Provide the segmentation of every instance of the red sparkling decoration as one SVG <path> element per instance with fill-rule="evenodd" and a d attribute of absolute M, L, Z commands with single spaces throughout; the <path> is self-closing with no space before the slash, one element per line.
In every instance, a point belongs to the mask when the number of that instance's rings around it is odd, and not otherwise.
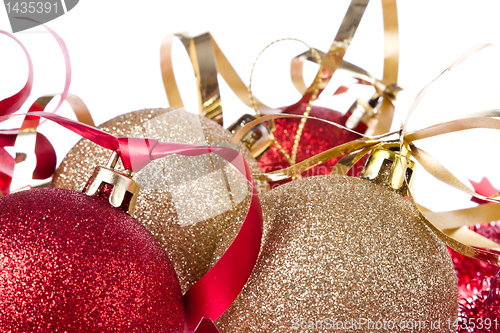
<path fill-rule="evenodd" d="M 304 127 L 298 148 L 296 162 L 299 162 L 336 146 L 359 138 L 359 136 L 350 132 L 318 120 L 308 119 Z M 275 119 L 275 128 L 274 136 L 288 154 L 291 155 L 292 150 L 300 119 L 292 118 Z M 264 172 L 270 172 L 286 168 L 290 166 L 287 160 L 274 144 L 259 160 L 259 165 Z M 313 106 L 309 115 L 313 117 L 324 119 L 345 126 L 346 118 L 340 112 L 325 108 Z M 302 176 L 306 177 L 329 174 L 332 169 L 341 157 L 337 157 L 330 160 L 304 172 Z M 283 110 L 284 113 L 302 115 L 306 111 L 307 103 L 304 103 L 298 106 L 292 106 Z M 361 172 L 364 165 L 365 159 L 361 159 L 349 172 L 349 175 L 358 176 Z M 287 181 L 284 181 L 271 183 L 271 188 L 279 185 Z"/>
<path fill-rule="evenodd" d="M 164 251 L 147 231 L 130 216 L 102 201 L 74 191 L 52 188 L 19 192 L 0 198 L 0 332 L 179 332 L 183 330 L 184 314 L 181 291 L 174 269 Z"/>
<path fill-rule="evenodd" d="M 498 267 L 461 255 L 450 249 L 450 253 L 454 263 L 457 274 L 460 299 L 460 309 L 458 327 L 457 332 L 463 333 L 468 332 L 500 332 L 500 284 Z M 500 242 L 500 226 L 499 222 L 492 222 L 484 225 L 471 226 L 470 229 L 495 242 Z M 471 182 L 476 192 L 485 196 L 489 196 L 496 193 L 497 191 L 486 177 L 479 182 Z M 481 204 L 488 202 L 473 197 L 471 201 Z M 499 253 L 490 249 L 489 251 Z"/>
<path fill-rule="evenodd" d="M 492 277 L 497 273 L 498 269 L 497 267 L 472 258 L 467 257 L 456 252 L 451 249 L 449 249 L 456 271 L 458 280 L 459 294 L 461 299 L 466 299 L 472 297 L 478 293 L 483 289 L 487 279 Z"/>
<path fill-rule="evenodd" d="M 482 290 L 486 279 L 494 276 L 497 272 L 497 267 L 459 254 L 450 249 L 450 253 L 452 257 L 457 272 L 459 292 L 462 299 L 470 298 Z M 496 242 L 500 242 L 500 227 L 496 221 L 491 223 L 478 226 L 471 226 L 470 229 Z M 496 193 L 497 191 L 486 177 L 479 182 L 470 181 L 476 192 L 485 196 L 489 196 Z M 488 202 L 473 197 L 471 201 L 481 204 Z"/>
<path fill-rule="evenodd" d="M 459 308 L 460 310 L 457 332 L 462 333 L 500 333 L 500 284 L 499 273 L 493 277 L 484 280 L 484 289 L 469 298 L 460 300 Z"/>

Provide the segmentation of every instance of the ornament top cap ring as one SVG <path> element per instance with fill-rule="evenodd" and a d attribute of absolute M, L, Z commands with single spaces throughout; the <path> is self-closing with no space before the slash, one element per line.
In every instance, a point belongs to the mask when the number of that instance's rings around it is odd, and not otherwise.
<path fill-rule="evenodd" d="M 374 85 L 377 91 L 375 93 L 369 100 L 363 98 L 359 98 L 354 102 L 346 113 L 347 120 L 346 121 L 346 128 L 355 129 L 360 123 L 364 123 L 370 129 L 373 129 L 378 118 L 380 109 L 384 100 L 388 100 L 391 104 L 395 101 L 397 93 L 403 89 L 395 84 L 391 85 L 386 85 L 381 82 L 383 81 L 376 81 Z M 366 134 L 371 134 L 370 130 Z"/>
<path fill-rule="evenodd" d="M 411 153 L 410 148 L 405 142 L 401 151 L 399 142 L 389 142 L 373 150 L 367 161 L 359 178 L 370 180 L 378 184 L 387 186 L 392 188 L 405 196 L 408 195 L 408 186 L 411 186 L 412 175 L 416 164 L 410 159 Z"/>
<path fill-rule="evenodd" d="M 89 179 L 82 192 L 89 196 L 100 196 L 101 192 L 109 192 L 109 186 L 113 187 L 112 188 L 110 193 L 105 194 L 106 198 L 109 196 L 108 202 L 114 207 L 120 208 L 132 216 L 134 210 L 137 198 L 140 188 L 138 184 L 131 178 L 131 171 L 127 170 L 123 173 L 114 170 L 119 158 L 117 153 L 113 152 L 106 166 L 96 166 L 92 175 Z"/>
<path fill-rule="evenodd" d="M 273 133 L 275 129 L 274 125 L 274 121 L 271 120 L 268 125 L 263 123 L 259 124 L 254 127 L 249 131 L 244 136 L 241 140 L 249 149 L 254 157 L 254 158 L 259 159 L 274 143 L 274 138 Z M 245 114 L 229 127 L 228 129 L 231 133 L 236 134 L 240 130 L 247 124 L 258 118 L 258 116 L 254 116 L 249 114 Z"/>

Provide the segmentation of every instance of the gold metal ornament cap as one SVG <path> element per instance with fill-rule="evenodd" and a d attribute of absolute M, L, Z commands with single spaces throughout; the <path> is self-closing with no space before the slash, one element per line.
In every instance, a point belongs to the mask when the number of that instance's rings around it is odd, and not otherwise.
<path fill-rule="evenodd" d="M 392 188 L 400 193 L 404 196 L 408 195 L 408 187 L 411 186 L 412 177 L 415 166 L 415 162 L 410 159 L 411 153 L 407 143 L 404 144 L 401 152 L 399 142 L 393 142 L 382 145 L 382 147 L 374 149 L 369 157 L 359 178 L 370 180 L 378 184 L 387 186 Z"/>
<path fill-rule="evenodd" d="M 118 160 L 118 155 L 115 151 L 111 156 L 106 166 L 96 166 L 92 175 L 89 179 L 82 192 L 89 196 L 91 196 L 106 200 L 114 207 L 121 209 L 132 216 L 140 189 L 138 184 L 131 178 L 131 171 L 127 170 L 123 173 L 114 170 Z"/>
<path fill-rule="evenodd" d="M 358 98 L 352 105 L 346 113 L 347 120 L 346 121 L 346 127 L 351 129 L 355 129 L 359 126 L 360 122 L 364 124 L 369 128 L 373 127 L 377 117 L 378 111 L 382 103 L 384 97 L 376 93 L 370 100 L 366 100 L 362 98 Z"/>
<path fill-rule="evenodd" d="M 382 104 L 386 101 L 393 104 L 397 94 L 402 88 L 395 84 L 389 85 L 384 84 L 382 81 L 375 81 L 374 86 L 378 91 L 368 100 L 359 97 L 352 105 L 346 113 L 347 120 L 346 121 L 346 128 L 355 129 L 361 124 L 366 125 L 368 129 L 365 134 L 370 135 L 377 124 Z"/>
<path fill-rule="evenodd" d="M 263 123 L 257 125 L 247 132 L 241 140 L 249 149 L 256 160 L 261 157 L 274 143 L 274 137 L 272 133 L 274 130 L 274 122 L 272 121 L 267 125 Z M 245 114 L 229 127 L 228 129 L 233 135 L 237 133 L 243 127 L 247 124 L 256 119 L 258 117 L 249 114 Z"/>

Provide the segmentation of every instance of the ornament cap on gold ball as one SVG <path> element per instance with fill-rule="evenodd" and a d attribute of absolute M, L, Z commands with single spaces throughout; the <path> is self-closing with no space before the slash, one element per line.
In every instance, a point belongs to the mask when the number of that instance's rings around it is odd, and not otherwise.
<path fill-rule="evenodd" d="M 275 131 L 274 125 L 274 121 L 271 120 L 268 126 L 264 123 L 259 124 L 254 127 L 245 134 L 241 140 L 249 149 L 256 160 L 263 155 L 274 143 L 274 137 L 272 133 Z M 236 134 L 240 129 L 257 118 L 257 117 L 249 114 L 245 114 L 229 127 L 228 129 L 232 134 Z"/>
<path fill-rule="evenodd" d="M 131 171 L 127 170 L 123 173 L 114 170 L 119 158 L 117 153 L 113 152 L 106 166 L 96 166 L 92 175 L 89 179 L 82 192 L 89 196 L 93 196 L 107 199 L 112 206 L 121 209 L 130 215 L 133 213 L 140 188 L 138 184 L 131 178 Z"/>
<path fill-rule="evenodd" d="M 405 196 L 408 195 L 408 189 L 411 185 L 412 175 L 416 164 L 410 159 L 411 155 L 410 149 L 407 143 L 404 143 L 401 150 L 399 142 L 390 142 L 382 145 L 381 147 L 374 149 L 369 157 L 359 178 L 370 180 L 378 184 L 387 186 L 395 190 Z"/>

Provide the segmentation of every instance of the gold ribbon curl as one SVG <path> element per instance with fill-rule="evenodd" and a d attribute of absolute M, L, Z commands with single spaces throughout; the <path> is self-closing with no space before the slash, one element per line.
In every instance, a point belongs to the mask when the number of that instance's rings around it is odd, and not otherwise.
<path fill-rule="evenodd" d="M 399 49 L 398 22 L 396 0 L 382 0 L 384 27 L 384 78 L 380 80 L 362 69 L 343 60 L 344 56 L 364 13 L 369 0 L 352 0 L 331 46 L 326 54 L 308 46 L 307 59 L 314 61 L 320 65 L 314 81 L 309 87 L 305 85 L 302 74 L 302 63 L 304 58 L 302 55 L 292 59 L 291 74 L 293 83 L 300 86 L 299 91 L 302 95 L 301 101 L 309 101 L 306 109 L 298 127 L 291 153 L 287 153 L 278 141 L 274 140 L 276 147 L 291 165 L 295 165 L 298 148 L 304 127 L 312 107 L 312 103 L 325 88 L 338 68 L 348 71 L 353 77 L 368 83 L 375 87 L 376 91 L 383 98 L 376 121 L 367 129 L 367 133 L 386 133 L 390 128 L 394 112 L 393 102 L 396 94 L 401 89 L 397 85 Z M 200 113 L 222 124 L 223 120 L 223 113 L 220 93 L 217 78 L 219 72 L 231 89 L 244 104 L 253 108 L 257 115 L 261 115 L 281 113 L 282 110 L 271 108 L 260 101 L 251 93 L 251 80 L 258 56 L 253 66 L 249 86 L 245 85 L 222 52 L 209 32 L 195 37 L 191 37 L 185 33 L 166 35 L 162 42 L 160 53 L 162 76 L 167 96 L 170 106 L 180 108 L 184 106 L 174 75 L 172 59 L 172 49 L 174 37 L 180 39 L 189 55 L 197 81 Z"/>
<path fill-rule="evenodd" d="M 354 65 L 346 62 L 342 62 L 338 69 L 346 71 L 353 77 L 371 84 L 376 90 L 378 94 L 384 97 L 377 116 L 377 122 L 373 131 L 374 136 L 389 132 L 391 127 L 395 108 L 393 103 L 397 93 L 401 89 L 397 84 L 399 64 L 399 32 L 396 0 L 382 0 L 382 5 L 384 28 L 384 64 L 383 79 L 379 80 L 374 76 Z M 308 51 L 292 59 L 291 64 L 291 75 L 292 81 L 295 87 L 301 94 L 305 94 L 307 90 L 303 76 L 303 63 L 305 60 L 312 61 L 316 61 Z M 330 74 L 322 84 L 323 89 L 331 78 Z"/>
<path fill-rule="evenodd" d="M 248 88 L 236 72 L 209 32 L 193 37 L 185 33 L 169 34 L 163 39 L 160 50 L 160 62 L 163 81 L 165 89 L 170 106 L 180 108 L 184 106 L 175 77 L 173 70 L 172 53 L 173 42 L 176 37 L 182 42 L 189 55 L 197 81 L 200 113 L 206 115 L 222 124 L 222 106 L 217 77 L 218 72 L 238 98 L 248 107 L 252 107 L 253 103 L 248 93 Z M 348 70 L 353 76 L 375 85 L 376 89 L 383 91 L 388 96 L 398 90 L 397 83 L 399 52 L 396 0 L 382 0 L 384 27 L 385 52 L 384 61 L 384 80 L 378 80 L 373 76 L 358 67 L 343 61 L 343 57 L 363 16 L 368 0 L 352 0 L 337 34 L 329 50 L 326 54 L 321 53 L 323 67 L 318 70 L 317 76 L 321 75 L 320 91 L 327 85 L 337 68 Z M 282 110 L 269 107 L 254 97 L 259 115 L 281 113 Z M 315 81 L 308 88 L 302 80 L 301 93 L 304 99 L 309 99 L 317 88 Z M 378 130 L 385 133 L 389 130 L 392 119 L 392 115 L 386 117 L 387 111 L 381 111 L 381 117 L 378 128 L 382 128 L 382 123 L 390 123 L 386 130 Z M 292 79 L 295 83 L 294 76 L 302 76 L 292 68 Z M 309 50 L 310 59 L 316 59 Z M 221 112 L 215 119 L 211 114 L 217 114 Z M 392 104 L 389 97 L 387 103 Z M 383 110 L 388 108 L 383 105 Z"/>
<path fill-rule="evenodd" d="M 288 161 L 290 165 L 295 166 L 298 148 L 304 127 L 307 120 L 307 117 L 312 109 L 312 104 L 320 92 L 320 86 L 322 82 L 322 70 L 323 66 L 322 59 L 317 51 L 309 46 L 308 44 L 300 40 L 292 38 L 287 38 L 275 41 L 266 46 L 258 55 L 253 64 L 250 76 L 248 90 L 248 94 L 252 104 L 252 106 L 256 113 L 259 114 L 259 112 L 254 95 L 252 92 L 252 79 L 256 64 L 261 55 L 271 46 L 279 42 L 288 40 L 289 41 L 297 41 L 307 46 L 319 65 L 319 69 L 313 83 L 313 91 L 304 112 L 304 116 L 300 120 L 295 137 L 293 146 L 291 156 L 287 153 L 278 141 L 274 139 L 274 143 Z"/>

